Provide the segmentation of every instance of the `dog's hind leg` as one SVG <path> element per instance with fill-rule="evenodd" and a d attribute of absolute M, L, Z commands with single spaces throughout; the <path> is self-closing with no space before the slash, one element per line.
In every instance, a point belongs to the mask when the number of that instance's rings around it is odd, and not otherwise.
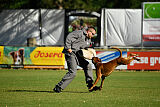
<path fill-rule="evenodd" d="M 141 60 L 135 57 L 132 58 L 135 60 L 139 61 Z"/>

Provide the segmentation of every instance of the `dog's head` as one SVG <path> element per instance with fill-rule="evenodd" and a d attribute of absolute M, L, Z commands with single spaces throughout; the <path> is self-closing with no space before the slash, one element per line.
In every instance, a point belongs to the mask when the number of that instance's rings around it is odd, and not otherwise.
<path fill-rule="evenodd" d="M 97 57 L 93 57 L 92 59 L 92 63 L 95 64 L 99 63 L 97 62 L 102 62 L 102 60 Z"/>
<path fill-rule="evenodd" d="M 13 59 L 13 63 L 16 64 L 23 64 L 24 56 L 24 49 L 20 49 L 17 51 L 10 52 L 10 56 L 11 55 Z"/>

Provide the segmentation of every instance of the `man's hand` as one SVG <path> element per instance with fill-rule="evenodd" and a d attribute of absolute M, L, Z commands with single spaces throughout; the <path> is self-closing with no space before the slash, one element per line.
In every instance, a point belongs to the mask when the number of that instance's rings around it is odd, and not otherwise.
<path fill-rule="evenodd" d="M 66 50 L 70 53 L 72 52 L 72 49 L 70 49 Z"/>

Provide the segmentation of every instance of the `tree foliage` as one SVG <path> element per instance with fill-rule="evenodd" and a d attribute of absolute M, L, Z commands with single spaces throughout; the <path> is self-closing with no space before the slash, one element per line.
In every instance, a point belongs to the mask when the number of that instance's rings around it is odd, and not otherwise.
<path fill-rule="evenodd" d="M 81 10 L 94 11 L 98 11 L 102 8 L 141 8 L 141 3 L 144 2 L 157 2 L 160 0 L 0 0 L 0 9 L 30 9 L 28 8 L 35 9 L 43 8 L 52 9 L 74 9 Z"/>

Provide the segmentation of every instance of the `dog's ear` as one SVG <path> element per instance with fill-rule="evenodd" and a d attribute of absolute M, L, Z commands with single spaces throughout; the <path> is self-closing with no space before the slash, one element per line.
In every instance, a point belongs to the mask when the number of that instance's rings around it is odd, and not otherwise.
<path fill-rule="evenodd" d="M 23 56 L 24 54 L 24 49 L 19 49 L 19 54 Z"/>
<path fill-rule="evenodd" d="M 10 52 L 10 54 L 14 59 L 15 52 Z"/>

